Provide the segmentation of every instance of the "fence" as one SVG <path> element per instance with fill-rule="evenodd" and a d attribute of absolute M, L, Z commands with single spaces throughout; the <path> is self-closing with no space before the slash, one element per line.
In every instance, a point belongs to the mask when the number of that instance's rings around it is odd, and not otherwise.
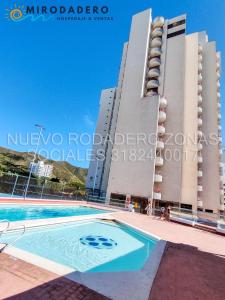
<path fill-rule="evenodd" d="M 77 189 L 73 187 L 69 187 L 64 183 L 60 183 L 51 181 L 45 178 L 35 178 L 31 177 L 27 191 L 27 198 L 49 199 L 80 200 L 85 200 L 86 196 L 85 190 Z M 20 198 L 24 197 L 28 181 L 28 177 L 25 176 L 6 173 L 2 173 L 0 177 L 0 195 L 7 197 L 16 197 Z"/>
<path fill-rule="evenodd" d="M 177 207 L 173 207 L 171 210 L 171 216 L 195 222 L 196 224 L 200 224 L 212 227 L 216 227 L 217 225 L 217 221 L 220 220 L 225 220 L 225 214 L 224 212 L 212 213 L 204 212 L 199 210 L 197 211 L 181 208 Z"/>

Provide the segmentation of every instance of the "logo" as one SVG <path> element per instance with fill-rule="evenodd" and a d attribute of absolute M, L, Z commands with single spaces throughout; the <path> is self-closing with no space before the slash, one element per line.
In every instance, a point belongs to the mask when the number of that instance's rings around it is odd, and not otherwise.
<path fill-rule="evenodd" d="M 15 22 L 21 21 L 24 17 L 25 12 L 24 10 L 24 6 L 16 6 L 16 3 L 13 8 L 6 8 L 7 14 L 6 13 L 6 18 L 9 20 L 11 20 Z"/>
<path fill-rule="evenodd" d="M 103 236 L 93 235 L 89 235 L 80 238 L 80 242 L 84 245 L 94 248 L 99 249 L 112 249 L 116 247 L 117 245 L 117 241 L 116 243 L 113 239 Z"/>
<path fill-rule="evenodd" d="M 113 20 L 113 17 L 109 15 L 110 11 L 108 6 L 100 6 L 92 5 L 94 6 L 89 5 L 85 6 L 77 5 L 76 6 L 72 5 L 65 5 L 67 6 L 62 5 L 58 6 L 56 5 L 52 5 L 48 6 L 44 5 L 43 6 L 37 5 L 17 6 L 15 3 L 14 6 L 10 8 L 6 8 L 6 18 L 11 21 L 15 22 L 19 22 L 28 19 L 33 22 L 39 20 L 46 22 L 50 19 L 60 21 L 111 21 Z"/>

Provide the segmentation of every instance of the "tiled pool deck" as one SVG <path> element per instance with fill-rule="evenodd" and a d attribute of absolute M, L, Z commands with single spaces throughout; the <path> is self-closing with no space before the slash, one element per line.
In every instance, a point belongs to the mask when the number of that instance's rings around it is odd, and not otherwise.
<path fill-rule="evenodd" d="M 114 212 L 111 217 L 128 224 L 160 237 L 168 242 L 150 293 L 149 300 L 156 300 L 169 299 L 178 300 L 200 299 L 209 300 L 220 300 L 225 299 L 225 237 L 198 229 L 170 222 L 162 221 L 157 217 L 150 217 L 143 215 L 125 212 Z M 0 254 L 0 299 L 36 299 L 49 300 L 71 299 L 99 300 L 107 298 L 81 285 L 55 274 L 5 254 Z M 59 204 L 59 201 L 45 201 L 44 204 Z M 74 202 L 60 201 L 60 204 L 74 205 Z M 12 202 L 20 203 L 24 203 L 23 199 Z M 33 203 L 34 201 L 25 200 L 25 203 Z M 35 200 L 36 204 L 44 202 Z"/>

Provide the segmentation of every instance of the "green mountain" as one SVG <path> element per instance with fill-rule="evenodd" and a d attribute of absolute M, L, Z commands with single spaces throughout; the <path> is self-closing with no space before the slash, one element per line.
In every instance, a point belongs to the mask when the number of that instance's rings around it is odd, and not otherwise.
<path fill-rule="evenodd" d="M 70 185 L 75 185 L 84 186 L 87 174 L 87 169 L 74 166 L 69 163 L 65 161 L 56 161 L 47 159 L 39 154 L 37 157 L 38 160 L 43 160 L 47 164 L 53 165 L 53 174 L 51 180 L 54 181 L 65 182 Z M 13 173 L 25 176 L 28 176 L 29 172 L 28 170 L 29 164 L 33 159 L 34 153 L 22 152 L 15 151 L 7 148 L 0 147 L 0 171 Z"/>

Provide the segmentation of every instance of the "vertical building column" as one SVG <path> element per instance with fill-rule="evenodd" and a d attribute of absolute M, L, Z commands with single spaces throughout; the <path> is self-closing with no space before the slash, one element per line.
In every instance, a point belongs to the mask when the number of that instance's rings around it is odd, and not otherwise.
<path fill-rule="evenodd" d="M 198 34 L 196 33 L 185 37 L 185 73 L 184 82 L 185 86 L 184 91 L 184 108 L 183 121 L 183 137 L 184 135 L 183 144 L 182 169 L 181 198 L 181 204 L 190 205 L 193 210 L 197 210 L 197 179 L 198 173 L 197 164 L 197 152 L 198 150 L 196 142 L 197 142 L 198 121 Z"/>
<path fill-rule="evenodd" d="M 220 171 L 219 169 L 220 163 L 218 147 L 218 119 L 220 116 L 218 112 L 217 92 L 217 68 L 216 47 L 215 42 L 208 42 L 203 45 L 203 64 L 202 75 L 203 79 L 202 84 L 202 95 L 203 101 L 202 106 L 203 110 L 202 115 L 202 129 L 204 138 L 202 154 L 203 158 L 202 169 L 203 173 L 202 182 L 202 200 L 204 209 L 208 212 L 213 212 L 217 213 L 220 208 Z"/>

